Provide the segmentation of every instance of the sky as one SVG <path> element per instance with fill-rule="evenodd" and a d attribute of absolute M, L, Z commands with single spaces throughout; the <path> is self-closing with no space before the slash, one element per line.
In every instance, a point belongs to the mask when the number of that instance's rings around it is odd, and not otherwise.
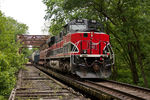
<path fill-rule="evenodd" d="M 47 32 L 43 32 L 42 29 L 44 28 L 44 24 L 45 22 L 44 17 L 46 13 L 45 10 L 46 10 L 46 6 L 42 3 L 42 0 L 0 0 L 0 10 L 5 14 L 3 15 L 11 17 L 13 18 L 19 22 L 26 24 L 29 28 L 28 32 L 30 33 L 28 34 L 35 35 L 44 35 L 48 34 Z"/>

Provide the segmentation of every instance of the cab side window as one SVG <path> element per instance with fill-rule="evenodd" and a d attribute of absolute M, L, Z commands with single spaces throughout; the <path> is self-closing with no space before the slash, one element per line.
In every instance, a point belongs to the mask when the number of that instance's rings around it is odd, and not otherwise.
<path fill-rule="evenodd" d="M 68 34 L 69 32 L 69 26 L 67 24 L 65 27 L 64 25 L 63 36 L 64 36 Z"/>
<path fill-rule="evenodd" d="M 63 32 L 60 32 L 59 37 L 61 42 L 63 36 Z"/>

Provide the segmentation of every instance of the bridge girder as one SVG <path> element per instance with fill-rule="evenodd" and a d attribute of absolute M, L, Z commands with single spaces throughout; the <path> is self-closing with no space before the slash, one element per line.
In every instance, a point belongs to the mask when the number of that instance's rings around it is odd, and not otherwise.
<path fill-rule="evenodd" d="M 22 44 L 22 48 L 31 48 L 32 45 L 33 49 L 35 47 L 40 48 L 40 46 L 46 42 L 46 40 L 51 36 L 47 35 L 17 35 L 17 41 L 18 41 Z"/>

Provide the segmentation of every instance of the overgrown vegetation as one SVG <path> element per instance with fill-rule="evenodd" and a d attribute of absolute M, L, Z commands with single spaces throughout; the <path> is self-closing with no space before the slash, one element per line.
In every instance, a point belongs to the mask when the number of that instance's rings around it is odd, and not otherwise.
<path fill-rule="evenodd" d="M 19 49 L 21 46 L 20 44 L 16 42 L 17 35 L 19 34 L 23 34 L 27 32 L 28 27 L 24 24 L 20 23 L 13 19 L 9 17 L 3 16 L 5 15 L 1 13 L 1 10 L 0 13 L 0 100 L 2 100 L 8 97 L 12 89 L 13 89 L 16 82 L 16 77 L 15 75 L 17 71 L 21 68 L 26 61 L 23 54 L 19 54 Z"/>
<path fill-rule="evenodd" d="M 149 17 L 150 9 L 150 1 L 148 0 L 43 0 L 44 3 L 47 7 L 47 14 L 44 19 L 51 19 L 52 24 L 51 25 L 49 31 L 53 34 L 57 34 L 62 30 L 62 26 L 68 21 L 72 20 L 73 19 L 79 19 L 83 18 L 99 20 L 97 21 L 101 22 L 104 26 L 104 31 L 109 34 L 110 34 L 111 38 L 111 43 L 113 47 L 116 57 L 116 61 L 114 73 L 112 77 L 112 79 L 120 81 L 139 85 L 141 86 L 150 87 L 150 79 L 148 78 L 150 75 L 150 62 L 149 64 L 150 56 L 150 44 L 149 46 L 150 41 L 149 37 L 150 29 L 150 15 Z"/>

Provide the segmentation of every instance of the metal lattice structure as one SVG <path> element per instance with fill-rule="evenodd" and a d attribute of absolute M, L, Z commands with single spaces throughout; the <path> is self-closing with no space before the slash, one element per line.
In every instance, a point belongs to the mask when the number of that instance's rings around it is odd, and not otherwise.
<path fill-rule="evenodd" d="M 21 45 L 22 43 L 22 48 L 40 48 L 40 46 L 46 42 L 46 40 L 51 36 L 47 35 L 17 35 L 17 41 L 20 41 Z"/>

